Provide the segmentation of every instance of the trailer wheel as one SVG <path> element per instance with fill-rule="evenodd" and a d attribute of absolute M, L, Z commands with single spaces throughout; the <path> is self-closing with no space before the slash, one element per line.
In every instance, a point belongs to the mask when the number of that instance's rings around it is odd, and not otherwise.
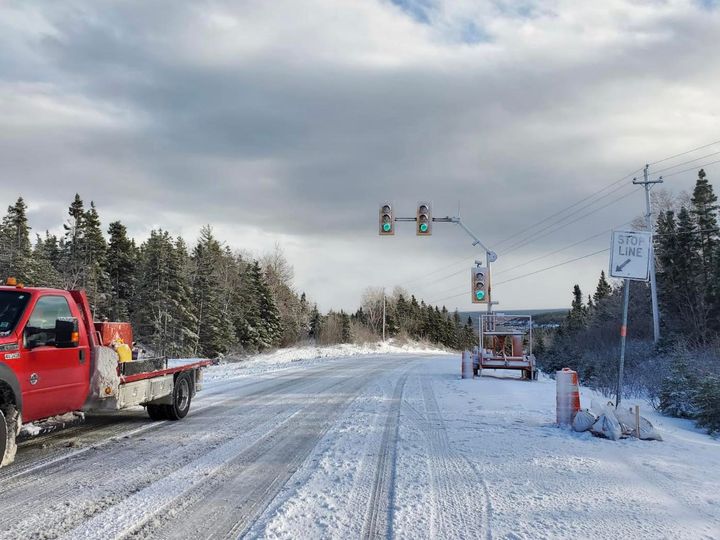
<path fill-rule="evenodd" d="M 167 420 L 168 418 L 166 408 L 167 410 L 167 405 L 147 404 L 147 412 L 150 418 L 156 421 Z"/>
<path fill-rule="evenodd" d="M 188 414 L 190 407 L 192 395 L 192 383 L 187 373 L 180 373 L 176 379 L 173 389 L 171 405 L 166 405 L 167 418 L 174 421 L 182 419 Z"/>
<path fill-rule="evenodd" d="M 18 416 L 15 407 L 11 406 L 4 412 L 0 408 L 0 467 L 11 464 L 14 461 L 17 450 L 16 441 Z"/>

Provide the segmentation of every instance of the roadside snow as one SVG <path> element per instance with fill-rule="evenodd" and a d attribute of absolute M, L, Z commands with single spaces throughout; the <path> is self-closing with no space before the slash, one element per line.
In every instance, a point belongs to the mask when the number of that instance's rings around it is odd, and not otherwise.
<path fill-rule="evenodd" d="M 547 377 L 535 382 L 519 380 L 514 372 L 486 371 L 483 377 L 473 380 L 461 380 L 459 357 L 419 358 L 404 388 L 391 506 L 392 536 L 398 538 L 499 538 L 513 540 L 542 538 L 593 539 L 720 538 L 720 444 L 695 431 L 691 424 L 661 417 L 642 404 L 642 411 L 665 436 L 665 443 L 627 439 L 615 442 L 555 426 L 555 382 Z M 347 410 L 256 523 L 249 536 L 264 538 L 358 537 L 373 488 L 373 475 L 369 473 L 376 461 L 392 382 L 399 379 L 397 371 L 369 386 Z M 582 407 L 602 397 L 581 388 Z"/>
<path fill-rule="evenodd" d="M 207 382 L 230 379 L 276 371 L 290 367 L 308 367 L 317 363 L 337 360 L 357 356 L 386 355 L 446 355 L 450 352 L 424 344 L 413 342 L 402 344 L 396 344 L 393 340 L 389 341 L 363 344 L 342 344 L 326 346 L 302 346 L 279 349 L 268 353 L 258 354 L 236 362 L 228 362 L 209 367 L 206 371 L 204 377 Z"/>

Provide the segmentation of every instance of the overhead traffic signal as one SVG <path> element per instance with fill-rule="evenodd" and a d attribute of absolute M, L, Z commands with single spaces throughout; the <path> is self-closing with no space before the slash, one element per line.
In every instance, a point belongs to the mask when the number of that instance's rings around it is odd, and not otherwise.
<path fill-rule="evenodd" d="M 395 235 L 394 222 L 394 212 L 392 204 L 387 202 L 380 206 L 379 217 L 379 235 Z"/>
<path fill-rule="evenodd" d="M 430 203 L 424 202 L 419 202 L 417 207 L 416 222 L 416 235 L 421 236 L 428 236 L 432 234 L 432 216 Z"/>
<path fill-rule="evenodd" d="M 487 267 L 473 267 L 471 270 L 471 297 L 472 303 L 485 303 L 489 302 L 490 281 L 488 269 Z"/>

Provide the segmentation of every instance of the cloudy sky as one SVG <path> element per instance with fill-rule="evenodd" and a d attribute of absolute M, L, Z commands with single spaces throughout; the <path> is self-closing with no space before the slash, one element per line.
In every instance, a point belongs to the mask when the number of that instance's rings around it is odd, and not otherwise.
<path fill-rule="evenodd" d="M 720 8 L 717 1 L 608 0 L 601 2 L 510 0 L 317 0 L 41 2 L 5 0 L 0 7 L 0 202 L 3 208 L 21 194 L 27 199 L 34 231 L 58 230 L 75 191 L 95 202 L 105 223 L 120 218 L 138 240 L 158 226 L 192 240 L 207 222 L 230 247 L 261 253 L 279 242 L 296 270 L 296 285 L 324 308 L 354 309 L 365 286 L 403 286 L 428 301 L 469 310 L 469 267 L 479 251 L 456 225 L 436 224 L 431 238 L 416 238 L 412 224 L 400 223 L 395 238 L 377 236 L 378 204 L 391 199 L 400 215 L 414 215 L 417 200 L 432 200 L 435 216 L 458 214 L 497 253 L 494 294 L 505 309 L 555 307 L 568 305 L 573 282 L 591 290 L 608 256 L 603 253 L 527 277 L 513 278 L 606 248 L 609 235 L 603 232 L 628 221 L 643 211 L 643 195 L 621 178 L 644 165 L 720 139 Z M 665 186 L 675 192 L 690 187 L 697 173 L 684 169 L 718 160 L 718 144 L 651 166 L 651 173 L 670 167 Z M 705 167 L 712 182 L 720 176 L 720 163 Z"/>

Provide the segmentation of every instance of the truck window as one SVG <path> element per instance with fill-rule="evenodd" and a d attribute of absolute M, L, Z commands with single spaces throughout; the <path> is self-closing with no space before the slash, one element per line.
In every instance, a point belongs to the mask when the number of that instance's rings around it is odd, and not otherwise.
<path fill-rule="evenodd" d="M 26 333 L 27 345 L 31 346 L 54 345 L 55 337 L 55 327 L 56 319 L 64 317 L 73 317 L 67 300 L 61 296 L 43 296 L 38 301 L 34 308 L 26 327 Z"/>
<path fill-rule="evenodd" d="M 30 297 L 30 294 L 21 292 L 11 291 L 0 291 L 0 336 L 8 335 L 12 332 L 23 313 Z"/>

